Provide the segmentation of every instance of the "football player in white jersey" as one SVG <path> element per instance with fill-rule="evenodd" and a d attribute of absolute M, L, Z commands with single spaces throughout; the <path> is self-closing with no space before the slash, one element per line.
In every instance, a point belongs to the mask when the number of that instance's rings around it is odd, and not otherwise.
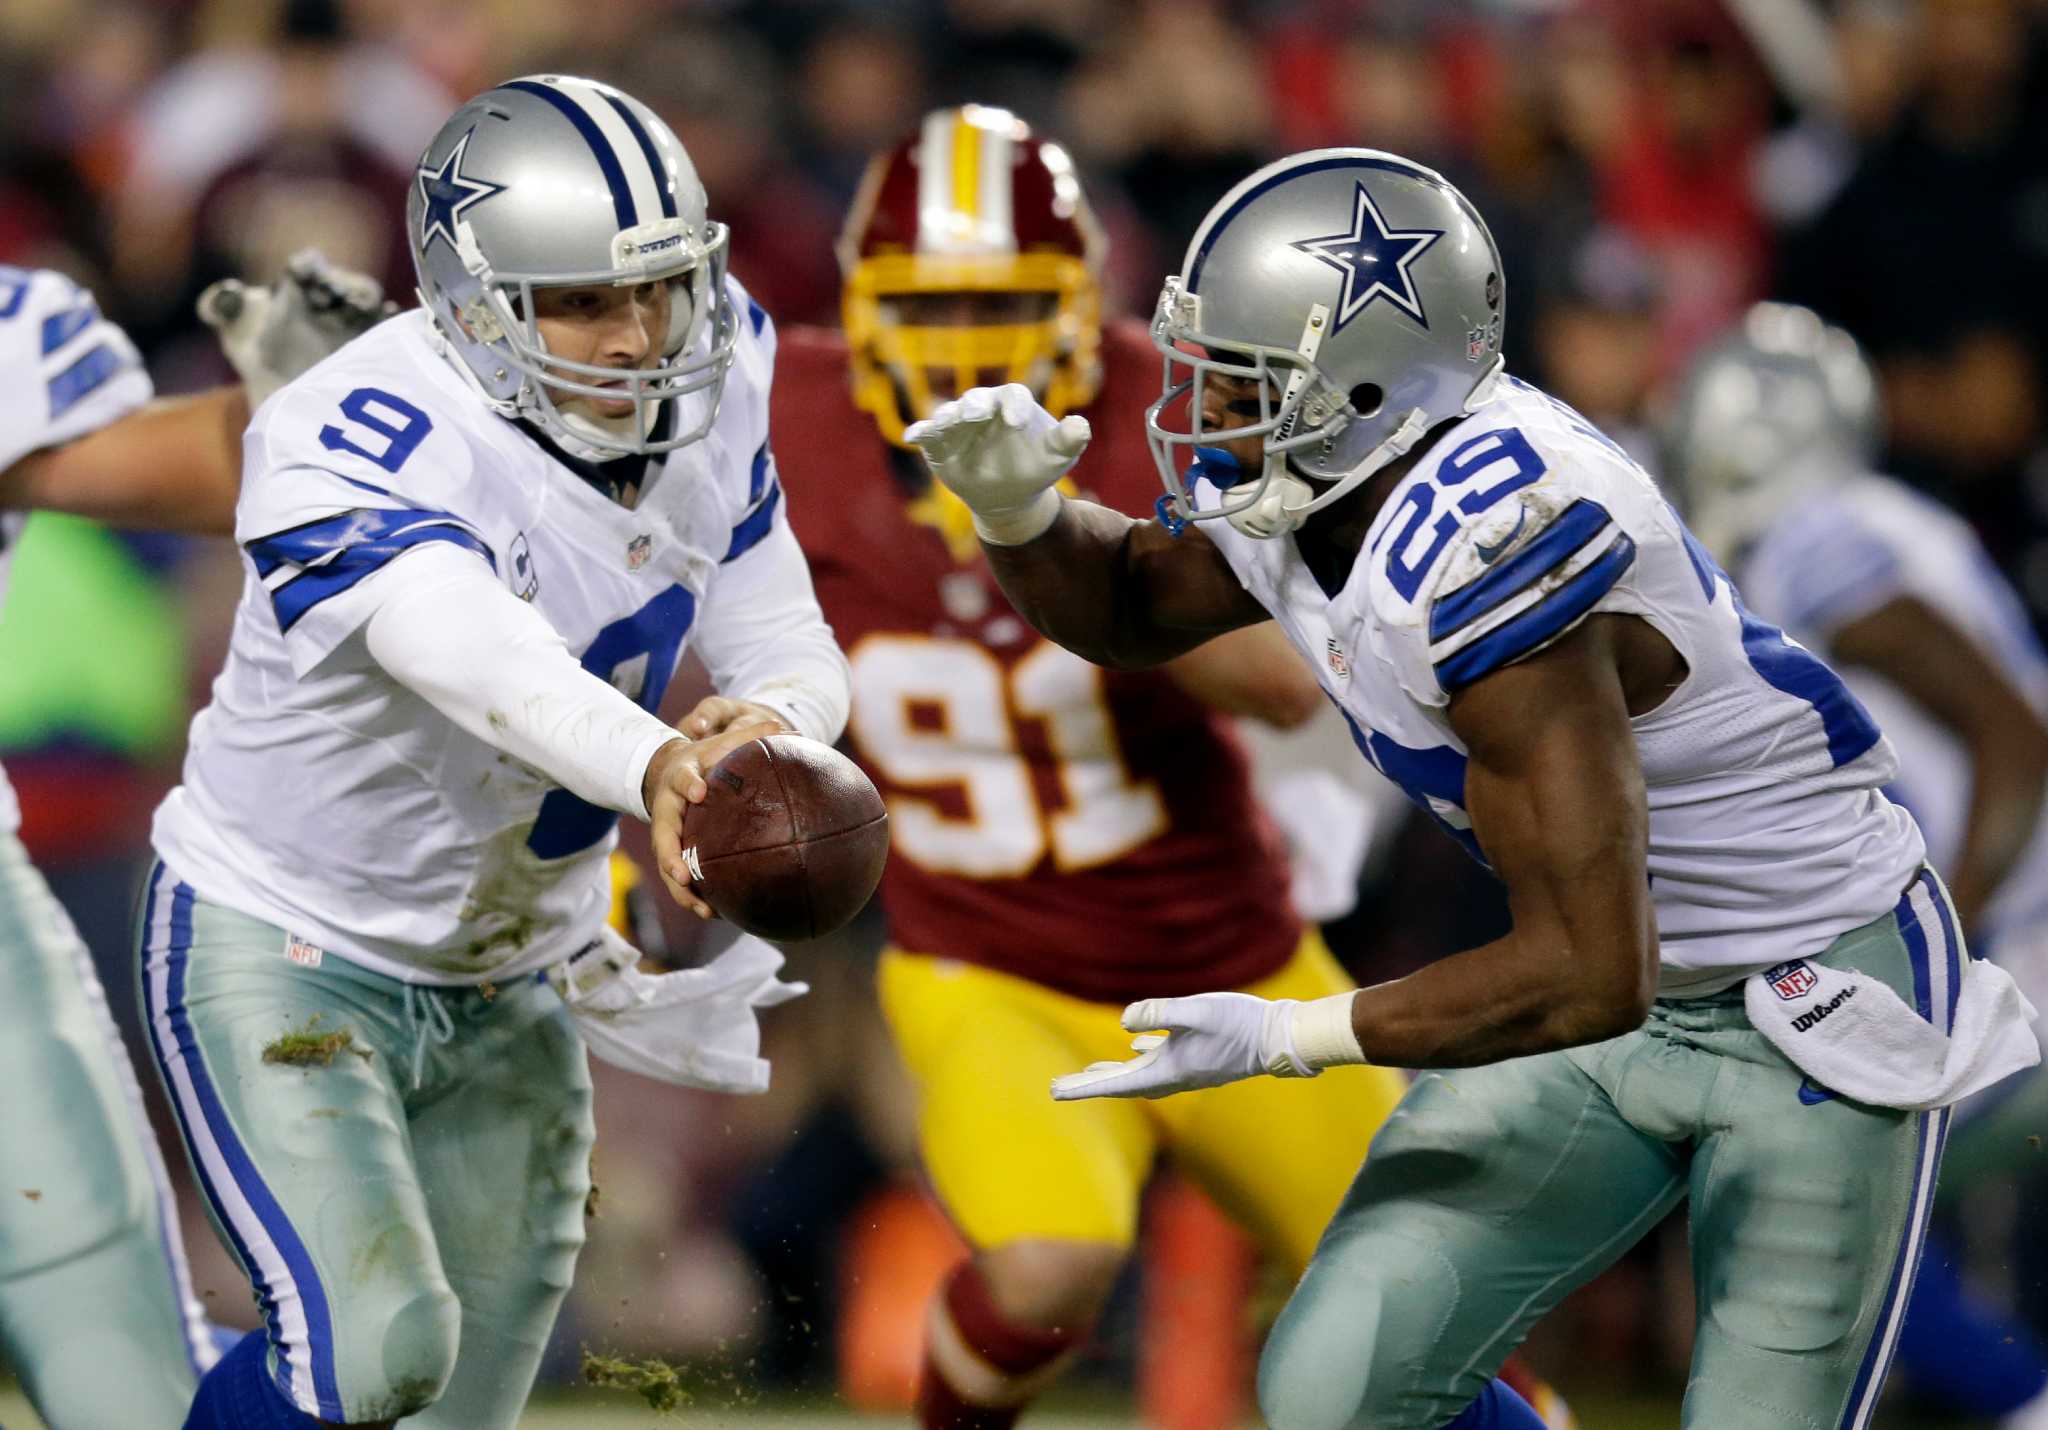
<path fill-rule="evenodd" d="M 1955 903 L 1973 950 L 2002 964 L 2041 1007 L 2048 1002 L 2048 821 L 2042 818 L 2048 767 L 2048 664 L 2021 603 L 1966 523 L 1938 503 L 1874 469 L 1879 425 L 1877 383 L 1851 337 L 1804 309 L 1766 302 L 1693 361 L 1680 385 L 1668 426 L 1665 474 L 1693 530 L 1731 573 L 1756 611 L 1841 666 L 1845 680 L 1882 724 L 1899 753 L 1900 771 L 1887 794 L 1912 810 L 1936 866 L 1951 870 Z M 2026 1427 L 2048 1426 L 2048 1358 L 2037 1338 L 1971 1299 L 1942 1248 L 1934 1246 L 1916 1282 L 1899 1361 L 1915 1388 L 1955 1411 Z M 2032 1152 L 2026 1139 L 2048 1115 L 2048 1071 L 2006 1080 L 1959 1107 L 1944 1167 L 1944 1194 L 2020 1173 Z"/>
<path fill-rule="evenodd" d="M 1154 318 L 1169 385 L 1148 418 L 1168 491 L 1158 521 L 1135 522 L 1054 489 L 1087 440 L 1085 421 L 1051 419 L 1014 388 L 970 392 L 909 434 L 970 508 L 1003 587 L 1039 631 L 1104 665 L 1149 665 L 1221 631 L 1272 618 L 1318 669 L 1363 753 L 1506 884 L 1513 930 L 1400 980 L 1305 1004 L 1225 994 L 1137 1002 L 1124 1015 L 1140 1056 L 1060 1078 L 1055 1097 L 1156 1096 L 1256 1075 L 1304 1076 L 1359 1062 L 1427 1068 L 1381 1133 L 1263 1352 L 1260 1405 L 1278 1430 L 1370 1424 L 1380 1430 L 1535 1426 L 1492 1372 L 1540 1316 L 1690 1196 L 1701 1311 L 1684 1423 L 1721 1430 L 1868 1424 L 1922 1241 L 1950 1100 L 2039 1055 L 2008 980 L 1967 956 L 1912 819 L 1880 792 L 1896 769 L 1889 745 L 1832 671 L 1751 613 L 1629 457 L 1565 406 L 1500 371 L 1503 284 L 1494 242 L 1468 201 L 1434 172 L 1375 150 L 1320 150 L 1275 162 L 1235 187 L 1203 221 Z M 1858 1046 L 1902 1049 L 1894 1059 L 1858 1058 Z"/>
<path fill-rule="evenodd" d="M 847 676 L 783 512 L 766 429 L 774 329 L 723 267 L 727 241 L 675 136 L 640 102 L 589 80 L 543 75 L 500 84 L 459 108 L 422 156 L 407 215 L 423 307 L 389 320 L 275 394 L 251 420 L 235 529 L 248 565 L 226 665 L 193 729 L 182 783 L 159 808 L 140 932 L 144 1014 L 201 1189 L 256 1292 L 266 1321 L 206 1375 L 187 1423 L 196 1430 L 300 1425 L 506 1427 L 515 1425 L 581 1246 L 591 1129 L 585 1047 L 543 971 L 601 944 L 618 815 L 651 820 L 663 878 L 699 914 L 677 838 L 683 804 L 704 797 L 703 769 L 756 734 L 787 728 L 830 742 L 845 721 Z M 732 1004 L 745 1036 L 691 1061 L 701 1083 L 758 1088 L 753 1008 L 784 996 L 770 969 L 749 971 Z M 689 741 L 653 715 L 686 641 L 695 644 L 720 690 L 685 720 Z"/>
<path fill-rule="evenodd" d="M 84 944 L 21 846 L 14 795 L 0 773 L 0 1064 L 9 1093 L 0 1167 L 10 1194 L 0 1199 L 0 1346 L 43 1421 L 54 1430 L 170 1430 L 181 1423 L 199 1377 L 220 1354 L 190 1287 L 176 1206 L 129 1061 Z M 132 344 L 79 285 L 54 272 L 0 268 L 0 596 L 30 508 L 57 510 L 127 526 L 198 531 L 224 530 L 233 508 L 250 397 L 241 387 L 151 402 L 152 385 Z M 243 355 L 258 376 L 284 361 L 308 362 L 366 325 L 381 308 L 373 282 L 331 271 L 310 254 L 296 259 L 276 293 L 233 289 L 238 310 L 224 333 L 232 348 L 261 343 L 266 356 Z"/>

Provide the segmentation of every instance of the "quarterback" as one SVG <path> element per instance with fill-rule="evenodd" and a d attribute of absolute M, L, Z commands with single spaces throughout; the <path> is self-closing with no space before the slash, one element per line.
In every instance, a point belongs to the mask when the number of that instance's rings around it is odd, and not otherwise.
<path fill-rule="evenodd" d="M 1259 1399 L 1273 1426 L 1434 1430 L 1538 1423 L 1491 1372 L 1537 1319 L 1689 1196 L 1701 1314 L 1683 1423 L 1720 1430 L 1868 1424 L 1916 1266 L 1952 1101 L 2038 1058 L 2023 1000 L 1996 967 L 1969 960 L 1913 819 L 1882 795 L 1896 760 L 1874 723 L 1827 666 L 1749 611 L 1637 466 L 1573 411 L 1501 370 L 1504 287 L 1495 243 L 1471 204 L 1436 173 L 1376 150 L 1321 150 L 1278 161 L 1241 182 L 1205 217 L 1153 320 L 1169 383 L 1147 419 L 1166 490 L 1157 521 L 1137 521 L 1056 491 L 1089 436 L 1085 419 L 1044 414 L 1021 389 L 971 390 L 908 434 L 969 507 L 1002 587 L 1038 630 L 1101 665 L 1154 665 L 1221 631 L 1273 619 L 1313 665 L 1367 757 L 1505 883 L 1514 925 L 1506 936 L 1389 983 L 1302 1003 L 1235 992 L 1139 1000 L 1124 1011 L 1139 1056 L 1059 1078 L 1055 1098 L 1158 1096 L 1257 1076 L 1310 1077 L 1341 1063 L 1426 1068 L 1385 1126 L 1263 1352 Z"/>
<path fill-rule="evenodd" d="M 406 218 L 423 307 L 385 322 L 282 389 L 256 411 L 247 433 L 235 532 L 247 562 L 228 658 L 192 733 L 182 782 L 156 813 L 157 863 L 139 917 L 141 980 L 154 1053 L 209 1209 L 250 1279 L 265 1319 L 201 1381 L 188 1426 L 514 1426 L 581 1246 L 591 1127 L 585 1046 L 570 1018 L 577 985 L 539 974 L 606 944 L 607 863 L 620 813 L 651 821 L 664 881 L 701 915 L 677 842 L 682 805 L 705 794 L 701 771 L 747 738 L 783 727 L 830 742 L 845 720 L 846 674 L 787 523 L 766 430 L 774 329 L 724 268 L 725 242 L 685 152 L 650 109 L 605 85 L 545 75 L 503 83 L 459 108 L 422 156 Z M 688 639 L 718 687 L 676 732 L 652 715 Z M 714 977 L 753 1046 L 752 1010 L 787 995 L 768 967 Z M 752 1086 L 758 1060 L 741 1055 L 699 1067 L 703 1085 Z"/>
<path fill-rule="evenodd" d="M 1317 998 L 1351 986 L 1328 951 L 1288 904 L 1287 872 L 1251 794 L 1244 757 L 1217 708 L 1289 725 L 1311 713 L 1319 695 L 1302 662 L 1270 632 L 1242 632 L 1151 672 L 1104 672 L 1026 628 L 1000 594 L 960 501 L 935 483 L 902 437 L 908 423 L 978 381 L 1007 377 L 1028 385 L 1052 410 L 1116 412 L 1103 441 L 1125 460 L 1102 467 L 1105 503 L 1146 510 L 1156 492 L 1134 410 L 1158 369 L 1143 331 L 1101 324 L 1099 277 L 1105 244 L 1065 153 L 1004 110 L 973 105 L 939 110 L 870 165 L 841 241 L 846 336 L 796 329 L 785 336 L 774 402 L 780 466 L 826 614 L 847 647 L 852 676 L 851 748 L 889 801 L 893 847 L 882 893 L 892 941 L 878 968 L 881 1008 L 920 1093 L 920 1150 L 937 1195 L 974 1250 L 932 1303 L 917 1414 L 927 1428 L 1009 1425 L 1084 1343 L 1136 1238 L 1140 1198 L 1154 1161 L 1166 1149 L 1296 1275 L 1404 1082 L 1387 1068 L 1329 1080 L 1298 1101 L 1256 1084 L 1153 1108 L 1111 1103 L 1056 1108 L 1043 1094 L 1052 1075 L 1122 1048 L 1117 1009 L 1141 991 L 1243 987 L 1270 997 Z M 1282 1187 L 1263 1173 L 1291 1145 L 1294 1176 Z"/>

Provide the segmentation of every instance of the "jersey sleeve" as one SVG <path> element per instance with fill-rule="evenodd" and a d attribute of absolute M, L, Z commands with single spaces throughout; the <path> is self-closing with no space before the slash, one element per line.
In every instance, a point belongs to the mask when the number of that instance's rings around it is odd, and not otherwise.
<path fill-rule="evenodd" d="M 831 743 L 843 732 L 850 703 L 850 680 L 847 663 L 816 599 L 806 559 L 785 516 L 770 509 L 757 538 L 750 541 L 744 553 L 723 563 L 713 580 L 694 640 L 719 693 L 770 706 L 801 734 Z"/>
<path fill-rule="evenodd" d="M 1405 690 L 1424 705 L 1444 706 L 1457 692 L 1557 641 L 1598 609 L 1641 614 L 1656 607 L 1634 588 L 1653 550 L 1667 566 L 1685 564 L 1680 529 L 1647 477 L 1593 436 L 1560 438 L 1510 407 L 1475 435 L 1459 438 L 1393 495 L 1382 529 L 1367 546 L 1375 571 L 1368 586 L 1383 649 Z"/>
<path fill-rule="evenodd" d="M 1529 495 L 1516 502 L 1507 531 L 1488 540 L 1488 531 L 1502 522 L 1475 523 L 1450 564 L 1457 576 L 1474 567 L 1471 578 L 1436 596 L 1429 604 L 1427 623 L 1428 654 L 1435 681 L 1447 696 L 1553 643 L 1596 609 L 1636 562 L 1637 544 L 1604 504 L 1586 495 L 1556 502 Z"/>
<path fill-rule="evenodd" d="M 92 295 L 58 273 L 0 267 L 0 470 L 10 466 L 29 453 L 64 443 L 103 427 L 147 403 L 154 391 L 136 348 L 124 332 L 102 316 Z"/>
<path fill-rule="evenodd" d="M 383 575 L 403 553 L 435 542 L 461 548 L 497 571 L 499 558 L 480 523 L 469 517 L 472 458 L 467 443 L 428 410 L 394 393 L 346 385 L 346 380 L 292 383 L 264 406 L 244 438 L 244 483 L 237 509 L 236 537 L 253 566 L 297 674 L 309 673 L 372 615 L 397 586 Z"/>

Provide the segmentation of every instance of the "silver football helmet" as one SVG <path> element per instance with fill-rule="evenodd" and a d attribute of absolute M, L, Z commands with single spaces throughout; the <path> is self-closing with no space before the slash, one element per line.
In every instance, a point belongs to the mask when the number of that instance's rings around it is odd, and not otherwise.
<path fill-rule="evenodd" d="M 1486 401 L 1500 372 L 1504 298 L 1500 257 L 1488 229 L 1469 201 L 1437 173 L 1393 155 L 1368 149 L 1321 149 L 1278 160 L 1243 180 L 1210 211 L 1190 242 L 1181 273 L 1167 279 L 1152 324 L 1152 339 L 1164 356 L 1164 393 L 1147 412 L 1148 436 L 1169 496 L 1160 511 L 1167 523 L 1225 517 L 1250 536 L 1284 534 L 1407 451 L 1429 429 Z M 1216 377 L 1250 381 L 1256 388 L 1257 420 L 1211 428 L 1204 415 L 1205 384 Z M 1253 481 L 1202 449 L 1250 437 L 1261 437 L 1264 460 Z M 1197 473 L 1230 487 L 1214 511 L 1196 512 L 1190 482 Z M 1180 470 L 1191 451 L 1198 459 L 1192 474 Z"/>
<path fill-rule="evenodd" d="M 573 454 L 592 460 L 673 450 L 701 439 L 713 423 L 739 328 L 724 282 L 728 230 L 707 217 L 705 192 L 680 141 L 649 108 L 608 85 L 570 76 L 542 75 L 508 81 L 473 98 L 456 112 L 427 146 L 408 203 L 408 235 L 424 304 L 457 367 L 502 416 L 528 418 Z M 671 285 L 670 322 L 653 366 L 622 369 L 566 360 L 549 352 L 535 320 L 534 290 L 550 286 L 633 285 L 657 281 Z M 633 401 L 633 413 L 616 422 L 561 411 L 559 399 L 576 396 Z"/>
<path fill-rule="evenodd" d="M 1853 338 L 1806 308 L 1761 302 L 1693 361 L 1682 378 L 1664 425 L 1665 470 L 1673 492 L 1696 536 L 1724 561 L 1757 536 L 1804 491 L 1867 470 L 1877 454 L 1881 416 L 1877 383 Z"/>

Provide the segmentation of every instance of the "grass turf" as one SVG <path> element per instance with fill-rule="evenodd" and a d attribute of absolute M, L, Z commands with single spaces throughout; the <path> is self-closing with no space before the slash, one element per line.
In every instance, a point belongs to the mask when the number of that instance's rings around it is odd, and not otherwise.
<path fill-rule="evenodd" d="M 697 1403 L 665 1416 L 654 1413 L 634 1395 L 593 1390 L 552 1390 L 538 1397 L 521 1422 L 522 1430 L 703 1430 L 730 1425 L 745 1430 L 832 1430 L 851 1425 L 903 1424 L 900 1419 L 860 1416 L 818 1401 L 771 1400 L 742 1408 Z M 1571 1398 L 1584 1430 L 1675 1430 L 1679 1416 L 1677 1397 L 1617 1397 L 1580 1394 Z M 1130 1413 L 1112 1406 L 1057 1402 L 1054 1407 L 1030 1416 L 1025 1423 L 1034 1430 L 1126 1430 L 1139 1424 Z M 1978 1430 L 1979 1422 L 1932 1419 L 1896 1405 L 1877 1419 L 1876 1430 Z M 0 1423 L 12 1430 L 44 1430 L 15 1386 L 0 1384 Z"/>

